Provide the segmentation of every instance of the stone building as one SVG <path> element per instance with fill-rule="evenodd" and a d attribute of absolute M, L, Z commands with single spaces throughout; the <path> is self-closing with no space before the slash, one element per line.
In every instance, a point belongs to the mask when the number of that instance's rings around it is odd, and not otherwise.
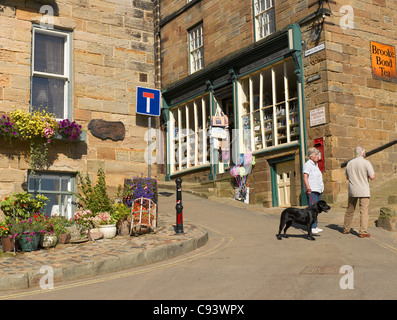
<path fill-rule="evenodd" d="M 20 145 L 16 148 L 2 141 L 0 149 L 0 197 L 24 190 L 34 193 L 42 193 L 50 198 L 50 205 L 45 206 L 48 214 L 57 211 L 70 218 L 73 213 L 73 198 L 68 191 L 76 191 L 76 172 L 88 173 L 94 182 L 98 168 L 104 169 L 109 192 L 114 195 L 118 187 L 127 178 L 148 174 L 148 167 L 145 161 L 147 143 L 144 139 L 148 124 L 147 117 L 136 114 L 136 96 L 137 86 L 155 88 L 154 60 L 153 5 L 149 0 L 114 1 L 102 0 L 81 0 L 77 1 L 55 0 L 8 0 L 0 2 L 0 114 L 6 115 L 16 110 L 32 111 L 40 105 L 56 115 L 57 119 L 69 119 L 82 125 L 84 133 L 79 141 L 73 142 L 58 140 L 51 143 L 49 150 L 49 162 L 45 170 L 30 171 L 29 146 Z M 157 173 L 154 164 L 151 172 Z"/>
<path fill-rule="evenodd" d="M 188 1 L 160 0 L 158 20 L 156 26 L 159 46 L 164 121 L 166 125 L 166 180 L 182 176 L 185 181 L 218 181 L 232 178 L 228 170 L 237 162 L 239 154 L 253 153 L 257 160 L 249 176 L 250 201 L 268 206 L 286 206 L 306 203 L 302 179 L 302 170 L 308 148 L 314 146 L 323 150 L 320 164 L 325 184 L 323 199 L 334 202 L 347 193 L 347 184 L 342 164 L 353 157 L 353 149 L 358 145 L 364 146 L 367 151 L 380 147 L 397 139 L 397 85 L 395 47 L 397 34 L 397 3 L 393 0 L 354 0 L 348 4 L 342 0 L 253 0 L 234 1 L 194 0 Z M 393 145 L 369 157 L 379 178 L 374 181 L 374 186 L 397 176 L 397 146 Z M 211 120 L 219 108 L 228 116 L 230 126 L 211 132 Z"/>

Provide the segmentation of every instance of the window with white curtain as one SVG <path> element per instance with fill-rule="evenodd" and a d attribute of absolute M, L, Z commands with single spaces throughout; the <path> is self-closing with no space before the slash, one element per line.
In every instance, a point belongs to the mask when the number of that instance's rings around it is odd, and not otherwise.
<path fill-rule="evenodd" d="M 194 28 L 189 31 L 189 42 L 190 64 L 190 73 L 193 73 L 203 68 L 204 66 L 204 48 L 203 29 L 203 25 L 201 24 Z"/>
<path fill-rule="evenodd" d="M 255 151 L 292 142 L 299 140 L 299 117 L 296 76 L 294 72 L 294 65 L 292 59 L 288 59 L 249 75 L 243 78 L 238 81 L 238 90 L 240 114 L 240 144 L 243 148 L 242 152 Z"/>
<path fill-rule="evenodd" d="M 32 72 L 31 105 L 31 111 L 41 109 L 53 114 L 59 119 L 68 118 L 69 107 L 68 102 L 70 74 L 70 59 L 69 55 L 70 37 L 70 33 L 45 29 L 33 28 Z"/>
<path fill-rule="evenodd" d="M 75 176 L 74 175 L 59 173 L 36 173 L 34 174 L 29 173 L 28 178 L 28 192 L 34 195 L 38 195 L 38 194 L 46 196 L 49 200 L 47 204 L 43 207 L 44 214 L 48 216 L 57 215 L 66 217 L 68 219 L 73 218 L 73 197 Z"/>
<path fill-rule="evenodd" d="M 275 17 L 274 4 L 274 0 L 254 0 L 255 28 L 255 35 L 256 41 L 262 39 L 275 32 Z"/>

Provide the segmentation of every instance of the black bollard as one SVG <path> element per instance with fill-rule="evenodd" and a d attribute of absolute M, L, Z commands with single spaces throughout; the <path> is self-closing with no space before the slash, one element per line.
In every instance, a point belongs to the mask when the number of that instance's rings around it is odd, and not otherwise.
<path fill-rule="evenodd" d="M 182 209 L 183 211 L 182 200 L 182 188 L 181 186 L 182 182 L 181 178 L 178 177 L 175 182 L 176 182 L 177 189 L 176 200 L 176 225 L 175 230 L 176 234 L 183 234 L 183 214 Z"/>

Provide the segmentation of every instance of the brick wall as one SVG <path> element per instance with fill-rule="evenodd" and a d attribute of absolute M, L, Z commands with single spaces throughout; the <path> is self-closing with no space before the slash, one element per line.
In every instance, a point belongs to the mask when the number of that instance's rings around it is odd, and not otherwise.
<path fill-rule="evenodd" d="M 116 190 L 118 184 L 122 184 L 124 178 L 129 178 L 142 173 L 147 174 L 147 165 L 144 160 L 144 154 L 147 144 L 143 139 L 147 126 L 147 118 L 136 114 L 136 87 L 141 86 L 154 88 L 154 55 L 153 14 L 152 1 L 146 0 L 107 2 L 98 0 L 90 1 L 74 1 L 58 0 L 55 6 L 54 28 L 64 29 L 72 31 L 73 55 L 73 94 L 72 99 L 73 119 L 80 123 L 87 132 L 87 143 L 69 144 L 54 143 L 50 151 L 52 156 L 56 158 L 49 170 L 76 171 L 88 172 L 94 177 L 99 167 L 105 168 L 108 184 L 111 190 Z M 29 110 L 31 59 L 31 31 L 33 23 L 39 24 L 43 16 L 39 11 L 42 4 L 35 2 L 15 1 L 0 6 L 0 93 L 0 113 L 6 113 L 18 109 Z M 11 150 L 2 150 L 0 157 L 0 194 L 7 194 L 21 190 L 21 184 L 26 178 L 27 165 L 25 160 Z M 86 128 L 91 119 L 102 119 L 110 121 L 122 121 L 126 128 L 125 140 L 117 142 L 95 138 Z M 7 173 L 11 169 L 21 173 L 11 176 Z M 152 176 L 156 173 L 156 167 L 152 166 Z"/>

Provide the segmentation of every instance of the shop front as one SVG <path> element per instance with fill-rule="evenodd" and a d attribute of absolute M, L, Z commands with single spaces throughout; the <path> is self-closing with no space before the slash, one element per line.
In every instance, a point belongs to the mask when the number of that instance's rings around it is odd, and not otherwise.
<path fill-rule="evenodd" d="M 255 202 L 262 202 L 270 206 L 284 206 L 304 202 L 301 189 L 301 169 L 304 163 L 305 151 L 304 95 L 302 80 L 302 64 L 300 27 L 292 24 L 285 31 L 280 31 L 240 52 L 211 65 L 179 82 L 174 84 L 163 91 L 163 112 L 166 124 L 167 169 L 166 181 L 183 175 L 187 180 L 199 172 L 210 180 L 216 180 L 218 176 L 228 172 L 237 162 L 240 154 L 251 154 L 256 157 L 257 163 L 250 173 L 251 199 Z M 219 118 L 223 117 L 227 120 L 219 125 L 212 122 L 215 116 Z"/>

